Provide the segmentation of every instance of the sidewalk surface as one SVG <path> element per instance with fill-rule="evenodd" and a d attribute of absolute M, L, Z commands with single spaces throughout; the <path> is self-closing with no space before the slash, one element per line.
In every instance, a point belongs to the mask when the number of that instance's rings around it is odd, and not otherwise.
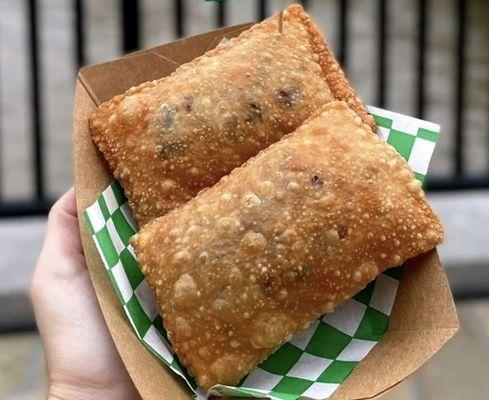
<path fill-rule="evenodd" d="M 486 399 L 489 392 L 489 381 L 486 376 L 489 357 L 489 299 L 480 301 L 460 302 L 457 306 L 461 322 L 461 331 L 437 355 L 414 375 L 381 397 L 385 400 L 435 400 Z M 46 378 L 42 348 L 37 334 L 0 335 L 0 398 L 12 400 L 37 400 L 43 398 L 46 392 Z"/>

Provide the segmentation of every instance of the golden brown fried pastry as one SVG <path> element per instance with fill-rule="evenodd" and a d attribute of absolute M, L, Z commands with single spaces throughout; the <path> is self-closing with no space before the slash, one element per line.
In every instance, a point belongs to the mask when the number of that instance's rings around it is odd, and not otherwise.
<path fill-rule="evenodd" d="M 222 177 L 267 146 L 294 130 L 320 106 L 334 99 L 344 99 L 374 130 L 375 124 L 350 86 L 329 48 L 310 19 L 300 6 L 291 6 L 284 12 L 283 35 L 278 32 L 277 16 L 254 26 L 237 37 L 181 67 L 170 76 L 132 88 L 125 93 L 101 105 L 91 120 L 90 131 L 94 141 L 107 159 L 114 174 L 124 188 L 136 219 L 142 225 L 156 217 L 164 214 L 195 196 L 201 189 L 213 185 Z"/>
<path fill-rule="evenodd" d="M 170 340 L 181 361 L 202 387 L 207 388 L 217 383 L 233 384 L 294 334 L 305 328 L 317 317 L 332 310 L 359 291 L 384 270 L 431 249 L 443 240 L 443 228 L 427 202 L 420 185 L 405 161 L 392 147 L 379 139 L 344 102 L 330 102 L 316 118 L 312 118 L 294 132 L 268 148 L 183 206 L 147 224 L 132 240 L 140 264 L 148 282 L 155 293 Z"/>

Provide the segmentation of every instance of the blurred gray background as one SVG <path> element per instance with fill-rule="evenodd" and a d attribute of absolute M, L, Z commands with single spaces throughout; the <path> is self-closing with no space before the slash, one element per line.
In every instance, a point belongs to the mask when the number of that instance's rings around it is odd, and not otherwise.
<path fill-rule="evenodd" d="M 458 399 L 465 395 L 472 399 L 487 398 L 489 382 L 484 376 L 488 373 L 489 345 L 489 251 L 489 188 L 475 190 L 455 190 L 430 193 L 430 200 L 446 225 L 447 237 L 440 250 L 451 284 L 459 297 L 457 303 L 462 325 L 461 333 L 431 362 L 406 382 L 386 395 L 386 399 Z M 0 397 L 17 400 L 39 398 L 45 391 L 43 355 L 26 296 L 26 289 L 41 243 L 45 227 L 45 216 L 0 218 L 0 331 L 0 392 Z M 29 29 L 26 13 L 26 1 L 0 0 L 0 200 L 6 201 L 30 200 L 35 193 L 33 173 L 32 136 L 31 76 L 28 41 Z M 77 67 L 75 46 L 73 0 L 39 0 L 38 6 L 41 100 L 44 133 L 42 150 L 45 160 L 46 197 L 55 198 L 72 185 L 71 127 L 73 90 Z M 424 118 L 442 125 L 441 139 L 437 147 L 430 170 L 432 176 L 453 176 L 456 127 L 455 111 L 458 1 L 430 0 L 425 3 L 428 12 Z M 466 30 L 464 92 L 465 111 L 463 125 L 465 172 L 467 176 L 489 176 L 489 3 L 484 0 L 466 1 Z M 309 0 L 307 9 L 324 31 L 333 48 L 339 50 L 339 31 L 338 6 L 348 4 L 348 32 L 347 75 L 366 104 L 378 105 L 378 63 L 379 0 Z M 389 0 L 386 19 L 389 42 L 386 108 L 412 115 L 417 112 L 416 87 L 417 78 L 418 0 Z M 103 62 L 121 56 L 121 0 L 81 1 L 84 7 L 84 32 L 87 64 Z M 141 48 L 175 40 L 175 1 L 140 0 Z M 184 35 L 191 35 L 215 29 L 217 4 L 202 0 L 185 0 Z M 257 1 L 227 0 L 226 26 L 257 20 Z M 268 12 L 274 12 L 292 1 L 267 1 Z"/>

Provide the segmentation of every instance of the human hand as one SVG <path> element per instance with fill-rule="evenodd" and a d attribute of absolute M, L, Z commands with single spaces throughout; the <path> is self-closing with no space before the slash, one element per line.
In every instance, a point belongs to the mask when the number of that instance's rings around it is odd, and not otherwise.
<path fill-rule="evenodd" d="M 79 233 L 74 192 L 72 188 L 56 202 L 49 215 L 47 231 L 43 247 L 36 266 L 30 289 L 31 298 L 37 323 L 45 350 L 49 384 L 48 400 L 121 399 L 141 399 L 122 362 L 109 333 L 93 289 L 85 262 Z"/>

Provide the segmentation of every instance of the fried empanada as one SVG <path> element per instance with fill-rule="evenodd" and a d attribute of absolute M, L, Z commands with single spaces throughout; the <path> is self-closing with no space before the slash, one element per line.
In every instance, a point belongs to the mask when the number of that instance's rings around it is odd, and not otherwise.
<path fill-rule="evenodd" d="M 383 271 L 435 247 L 443 238 L 443 228 L 427 202 L 420 184 L 404 159 L 389 145 L 379 139 L 344 102 L 330 102 L 293 133 L 274 144 L 181 207 L 147 224 L 132 240 L 142 270 L 157 299 L 169 339 L 181 361 L 202 387 L 208 388 L 216 384 L 235 384 L 256 365 L 296 333 L 358 292 Z"/>
<path fill-rule="evenodd" d="M 284 11 L 282 35 L 278 30 L 277 15 L 260 23 L 235 38 L 187 64 L 181 66 L 170 76 L 135 87 L 103 104 L 91 119 L 90 130 L 93 140 L 104 155 L 116 177 L 123 186 L 137 221 L 142 225 L 154 218 L 163 215 L 196 195 L 201 189 L 211 186 L 234 168 L 295 129 L 320 106 L 334 99 L 347 101 L 363 120 L 375 130 L 375 124 L 347 81 L 333 54 L 309 17 L 300 6 L 291 6 Z"/>

